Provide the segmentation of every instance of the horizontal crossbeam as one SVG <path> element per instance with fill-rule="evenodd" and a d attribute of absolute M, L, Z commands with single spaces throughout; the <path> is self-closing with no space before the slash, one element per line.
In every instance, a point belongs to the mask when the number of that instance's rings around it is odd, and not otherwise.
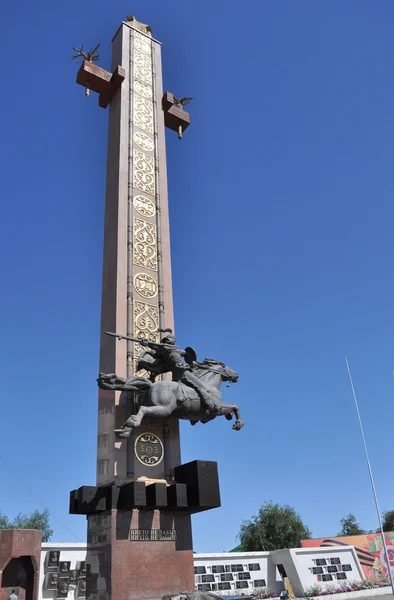
<path fill-rule="evenodd" d="M 107 107 L 120 87 L 125 78 L 125 69 L 118 65 L 113 73 L 105 70 L 91 62 L 85 60 L 82 64 L 77 74 L 77 83 L 99 94 L 99 106 L 103 108 Z"/>

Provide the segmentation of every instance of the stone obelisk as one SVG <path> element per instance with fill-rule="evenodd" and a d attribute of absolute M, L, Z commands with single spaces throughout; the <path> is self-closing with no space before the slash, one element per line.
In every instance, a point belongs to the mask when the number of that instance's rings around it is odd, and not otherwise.
<path fill-rule="evenodd" d="M 109 108 L 109 124 L 103 265 L 100 372 L 122 378 L 133 377 L 142 348 L 139 343 L 108 336 L 108 332 L 159 342 L 162 330 L 173 329 L 173 313 L 165 141 L 165 126 L 177 132 L 180 139 L 191 119 L 168 91 L 163 95 L 161 59 L 161 44 L 151 36 L 151 28 L 129 17 L 121 25 L 113 38 L 112 67 L 110 72 L 96 66 L 87 56 L 78 73 L 77 82 L 99 93 L 99 106 Z M 160 419 L 145 418 L 128 439 L 117 437 L 115 432 L 137 408 L 138 393 L 100 389 L 98 404 L 97 477 L 96 486 L 83 486 L 70 492 L 70 513 L 87 515 L 88 523 L 87 583 L 87 600 L 157 600 L 165 594 L 194 589 L 194 571 L 190 514 L 221 506 L 216 463 L 199 461 L 181 465 L 178 419 L 174 418 Z"/>
<path fill-rule="evenodd" d="M 106 335 L 106 331 L 117 332 L 132 337 L 143 337 L 155 341 L 160 341 L 159 329 L 173 328 L 173 313 L 167 186 L 164 114 L 162 108 L 162 89 L 161 44 L 151 37 L 150 28 L 133 20 L 121 24 L 113 40 L 113 69 L 119 64 L 125 69 L 125 79 L 110 105 L 108 147 L 103 267 L 100 372 L 117 374 L 124 377 L 133 375 L 141 347 L 138 343 L 119 341 Z M 130 397 L 121 398 L 120 392 L 99 391 L 98 421 L 97 485 L 140 478 L 169 479 L 173 474 L 173 467 L 180 463 L 178 424 L 176 418 L 164 425 L 155 423 L 154 431 L 164 459 L 147 467 L 135 453 L 136 440 L 144 431 L 151 432 L 152 426 L 140 428 L 127 440 L 121 441 L 115 437 L 113 430 L 121 425 L 130 414 Z"/>
<path fill-rule="evenodd" d="M 162 108 L 163 87 L 162 82 L 161 44 L 151 36 L 150 27 L 131 19 L 121 25 L 113 38 L 112 69 L 121 64 L 125 71 L 125 80 L 110 105 L 108 147 L 103 267 L 100 372 L 115 373 L 123 377 L 133 375 L 142 348 L 138 343 L 119 341 L 106 335 L 106 331 L 125 333 L 131 337 L 141 337 L 160 342 L 159 329 L 173 328 L 173 315 L 164 116 Z M 98 412 L 97 485 L 135 481 L 172 481 L 175 467 L 180 464 L 179 428 L 177 419 L 152 422 L 136 429 L 130 438 L 123 440 L 116 439 L 113 430 L 121 426 L 132 411 L 133 394 L 100 390 Z M 145 542 L 130 542 L 128 530 L 173 530 L 173 523 L 159 524 L 157 512 L 138 514 L 125 514 L 121 524 L 112 522 L 112 537 L 120 528 L 127 535 L 126 544 L 111 545 L 111 596 L 118 599 L 152 597 L 170 589 L 161 577 L 148 591 L 146 584 L 152 577 L 151 569 L 168 570 L 168 563 L 163 564 L 163 544 L 173 546 L 175 542 L 154 542 L 158 551 Z M 190 534 L 183 551 L 176 555 L 183 555 L 182 568 L 173 569 L 175 589 L 189 589 L 194 586 L 191 539 Z M 89 533 L 90 541 L 97 542 L 101 531 L 108 528 L 91 525 Z M 137 553 L 139 567 L 130 581 L 129 575 L 130 563 L 135 562 Z M 110 581 L 109 576 L 105 585 L 96 587 L 102 597 Z M 184 515 L 186 530 L 190 532 L 190 516 Z M 112 519 L 102 516 L 105 523 Z"/>

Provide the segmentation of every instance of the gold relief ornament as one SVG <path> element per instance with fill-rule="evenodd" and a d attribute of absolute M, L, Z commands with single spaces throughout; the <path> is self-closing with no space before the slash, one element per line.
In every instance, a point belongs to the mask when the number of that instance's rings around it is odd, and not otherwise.
<path fill-rule="evenodd" d="M 134 46 L 136 50 L 145 54 L 151 54 L 151 43 L 142 35 L 138 33 L 134 33 Z"/>
<path fill-rule="evenodd" d="M 151 56 L 144 55 L 143 53 L 138 52 L 136 48 L 134 50 L 134 64 L 147 69 L 152 69 L 152 63 Z"/>
<path fill-rule="evenodd" d="M 157 331 L 155 332 L 148 331 L 139 329 L 134 321 L 134 328 L 133 326 L 134 334 L 135 338 L 147 339 L 153 342 L 159 342 L 160 340 L 159 334 Z M 134 357 L 139 358 L 140 355 L 148 349 L 135 341 L 133 346 L 134 350 Z"/>
<path fill-rule="evenodd" d="M 137 458 L 141 463 L 149 467 L 153 467 L 159 464 L 163 460 L 164 454 L 164 448 L 161 440 L 156 434 L 148 432 L 150 433 L 143 433 L 137 436 L 134 446 L 134 451 Z"/>
<path fill-rule="evenodd" d="M 150 373 L 144 369 L 137 371 L 137 365 L 138 361 L 137 359 L 134 363 L 134 373 L 138 373 L 139 378 L 140 377 L 143 377 L 147 379 L 150 379 Z"/>
<path fill-rule="evenodd" d="M 158 292 L 158 287 L 157 283 L 153 277 L 146 273 L 137 273 L 133 279 L 133 286 L 136 292 L 145 298 L 152 298 L 156 296 Z"/>
<path fill-rule="evenodd" d="M 142 195 L 136 195 L 133 200 L 133 205 L 136 211 L 143 216 L 148 217 L 153 217 L 156 213 L 155 205 L 153 201 L 149 198 Z"/>
<path fill-rule="evenodd" d="M 154 162 L 153 157 L 136 150 L 134 153 L 134 166 L 133 183 L 134 187 L 155 196 Z"/>
<path fill-rule="evenodd" d="M 145 98 L 152 100 L 153 96 L 153 91 L 151 86 L 145 83 L 135 79 L 134 84 L 134 92 Z"/>
<path fill-rule="evenodd" d="M 140 148 L 145 151 L 152 151 L 154 147 L 154 143 L 153 139 L 146 134 L 141 132 L 135 132 L 133 136 L 134 141 L 136 145 Z"/>
<path fill-rule="evenodd" d="M 152 64 L 150 56 L 134 51 L 134 67 L 133 72 L 134 78 L 151 85 L 152 83 Z"/>
<path fill-rule="evenodd" d="M 157 270 L 156 230 L 156 226 L 153 224 L 143 220 L 135 218 L 133 225 L 133 263 L 137 266 L 148 268 L 152 270 Z"/>
<path fill-rule="evenodd" d="M 153 157 L 136 150 L 134 154 L 134 161 L 136 169 L 144 171 L 147 174 L 154 174 L 154 161 Z"/>
<path fill-rule="evenodd" d="M 142 97 L 135 95 L 134 100 L 134 125 L 140 128 L 149 133 L 153 134 L 153 106 L 152 102 Z"/>
<path fill-rule="evenodd" d="M 154 339 L 151 341 L 157 341 L 157 332 L 159 324 L 159 319 L 158 306 L 136 301 L 133 306 L 134 318 L 134 327 L 137 328 L 137 333 L 135 333 L 135 337 L 146 336 L 146 333 L 156 334 Z"/>
<path fill-rule="evenodd" d="M 153 175 L 149 175 L 145 173 L 140 171 L 141 172 L 134 172 L 133 183 L 134 187 L 142 191 L 151 194 L 153 197 L 155 194 L 155 183 Z"/>

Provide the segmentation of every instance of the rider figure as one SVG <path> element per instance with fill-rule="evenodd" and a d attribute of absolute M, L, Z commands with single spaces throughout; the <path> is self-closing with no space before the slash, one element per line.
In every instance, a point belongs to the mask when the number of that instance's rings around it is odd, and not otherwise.
<path fill-rule="evenodd" d="M 161 342 L 152 342 L 146 339 L 141 339 L 140 344 L 145 347 L 149 347 L 152 351 L 146 351 L 155 358 L 161 358 L 164 364 L 163 373 L 168 372 L 172 372 L 173 381 L 181 382 L 195 390 L 198 394 L 201 401 L 207 408 L 208 415 L 216 415 L 219 407 L 212 399 L 208 389 L 204 385 L 191 371 L 191 366 L 182 359 L 187 353 L 183 350 L 179 349 L 176 345 L 176 340 L 174 335 L 170 334 L 162 338 Z"/>

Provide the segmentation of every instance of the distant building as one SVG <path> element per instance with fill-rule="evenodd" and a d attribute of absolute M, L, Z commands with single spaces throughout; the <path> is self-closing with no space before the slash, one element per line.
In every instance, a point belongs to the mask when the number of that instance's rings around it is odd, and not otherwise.
<path fill-rule="evenodd" d="M 299 598 L 304 596 L 307 588 L 320 583 L 322 587 L 338 585 L 346 581 L 359 582 L 366 577 L 365 568 L 370 576 L 385 576 L 387 572 L 381 537 L 375 533 L 368 536 L 357 536 L 351 539 L 354 545 L 350 545 L 347 538 L 330 538 L 304 541 L 306 547 L 265 552 L 251 552 L 233 551 L 225 553 L 194 554 L 195 590 L 211 592 L 224 596 L 248 596 L 259 590 L 268 590 L 278 595 L 285 589 Z M 0 555 L 3 561 L 0 567 L 0 594 L 16 588 L 18 597 L 24 598 L 28 590 L 37 592 L 37 600 L 54 599 L 76 600 L 85 598 L 89 569 L 87 562 L 87 545 L 83 543 L 41 543 L 41 532 L 33 530 L 1 530 L 0 535 Z M 389 544 L 389 555 L 394 557 L 394 547 Z M 393 538 L 386 534 L 389 543 Z"/>
<path fill-rule="evenodd" d="M 286 581 L 296 596 L 302 596 L 305 589 L 318 581 L 333 584 L 349 579 L 353 581 L 360 581 L 365 577 L 354 547 L 345 547 L 287 549 L 269 552 L 239 552 L 194 554 L 195 582 L 196 590 L 216 592 L 221 595 L 231 596 L 250 594 L 260 589 L 268 589 L 279 594 L 286 586 Z M 39 600 L 61 597 L 71 600 L 84 597 L 86 589 L 83 583 L 85 576 L 82 570 L 86 568 L 86 544 L 66 544 L 42 543 L 39 586 Z M 61 564 L 67 565 L 69 573 L 76 572 L 73 582 L 68 577 L 67 596 L 60 596 L 53 583 L 51 588 L 52 574 L 56 572 L 61 580 Z M 59 566 L 56 570 L 49 566 L 55 552 Z"/>
<path fill-rule="evenodd" d="M 297 596 L 304 596 L 305 589 L 317 583 L 336 585 L 346 580 L 361 581 L 364 577 L 363 571 L 356 553 L 352 546 L 330 548 L 304 548 L 279 550 L 268 552 L 234 552 L 211 554 L 194 554 L 196 589 L 203 591 L 210 591 L 225 595 L 249 594 L 263 588 L 279 593 L 287 587 Z"/>

